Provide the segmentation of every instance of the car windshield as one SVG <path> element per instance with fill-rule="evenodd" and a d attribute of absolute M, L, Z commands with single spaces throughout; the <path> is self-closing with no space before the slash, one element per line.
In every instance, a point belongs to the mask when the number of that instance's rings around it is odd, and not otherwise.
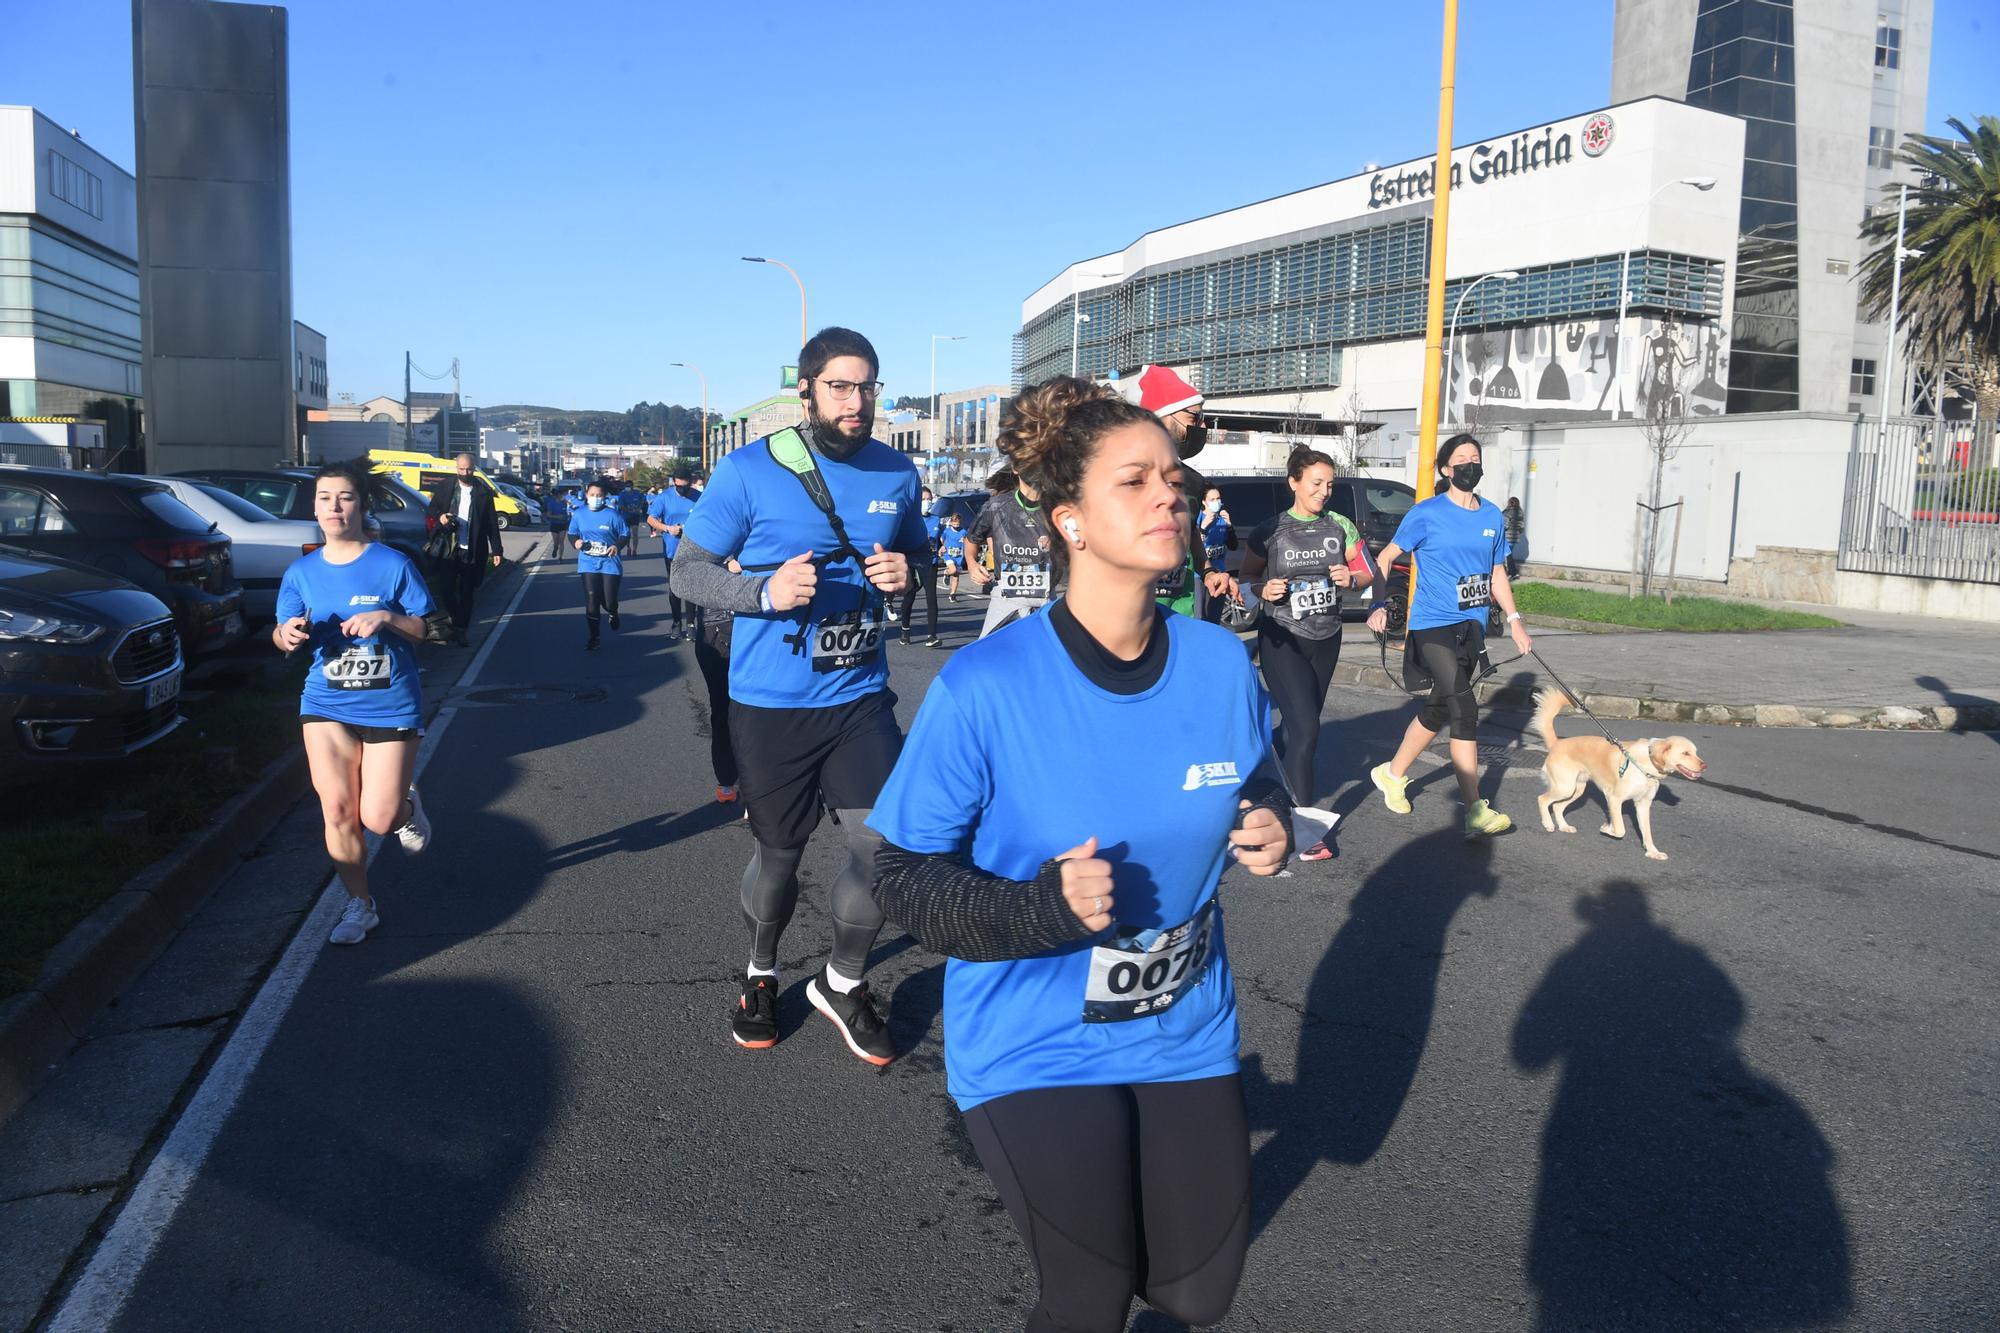
<path fill-rule="evenodd" d="M 210 483 L 193 483 L 192 488 L 234 516 L 252 522 L 267 522 L 272 520 L 272 516 L 248 501 L 220 486 Z"/>
<path fill-rule="evenodd" d="M 163 486 L 159 489 L 140 491 L 133 497 L 141 508 L 170 527 L 178 530 L 199 533 L 208 533 L 214 525 L 202 518 Z"/>
<path fill-rule="evenodd" d="M 281 518 L 289 516 L 300 486 L 298 482 L 276 479 L 248 478 L 224 483 L 228 489 L 235 490 L 248 502 L 272 516 Z"/>
<path fill-rule="evenodd" d="M 1392 527 L 1399 523 L 1415 502 L 1414 494 L 1399 487 L 1372 481 L 1365 489 L 1369 507 L 1380 524 Z"/>

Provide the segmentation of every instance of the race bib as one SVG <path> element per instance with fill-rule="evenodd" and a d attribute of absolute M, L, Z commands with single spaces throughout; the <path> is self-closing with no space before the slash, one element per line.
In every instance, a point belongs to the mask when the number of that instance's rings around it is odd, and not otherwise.
<path fill-rule="evenodd" d="M 384 644 L 371 640 L 348 646 L 339 655 L 326 661 L 322 667 L 323 678 L 334 688 L 345 690 L 370 690 L 387 688 L 390 682 L 391 662 Z"/>
<path fill-rule="evenodd" d="M 864 666 L 874 660 L 880 649 L 882 626 L 875 608 L 860 608 L 832 616 L 815 624 L 812 630 L 811 666 L 815 672 L 832 672 Z"/>
<path fill-rule="evenodd" d="M 1154 597 L 1159 598 L 1177 598 L 1184 594 L 1187 584 L 1188 567 L 1184 563 L 1161 576 L 1154 586 Z"/>
<path fill-rule="evenodd" d="M 1189 921 L 1167 929 L 1144 931 L 1092 949 L 1082 1020 L 1089 1023 L 1121 1022 L 1164 1012 L 1201 981 L 1210 960 L 1215 915 L 1213 898 Z"/>
<path fill-rule="evenodd" d="M 1040 565 L 1018 566 L 1003 564 L 998 573 L 998 588 L 1000 595 L 1007 597 L 1045 599 L 1049 596 L 1050 572 L 1049 567 Z"/>
<path fill-rule="evenodd" d="M 1331 613 L 1337 610 L 1339 602 L 1339 591 L 1327 578 L 1313 579 L 1294 579 L 1289 582 L 1289 609 L 1291 618 L 1298 620 Z"/>
<path fill-rule="evenodd" d="M 584 544 L 584 553 L 594 557 L 607 557 L 613 554 L 615 547 L 608 543 L 589 541 Z"/>
<path fill-rule="evenodd" d="M 1458 610 L 1470 610 L 1488 606 L 1490 599 L 1490 573 L 1463 576 L 1458 583 Z"/>

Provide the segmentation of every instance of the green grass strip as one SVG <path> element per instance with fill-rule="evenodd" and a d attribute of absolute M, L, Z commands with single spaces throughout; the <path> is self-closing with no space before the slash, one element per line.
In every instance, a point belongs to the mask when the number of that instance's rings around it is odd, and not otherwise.
<path fill-rule="evenodd" d="M 1821 615 L 1766 607 L 1757 604 L 1694 596 L 1677 596 L 1669 607 L 1661 597 L 1629 598 L 1621 593 L 1532 582 L 1514 585 L 1517 608 L 1526 614 L 1637 628 L 1698 632 L 1839 628 L 1840 622 Z"/>

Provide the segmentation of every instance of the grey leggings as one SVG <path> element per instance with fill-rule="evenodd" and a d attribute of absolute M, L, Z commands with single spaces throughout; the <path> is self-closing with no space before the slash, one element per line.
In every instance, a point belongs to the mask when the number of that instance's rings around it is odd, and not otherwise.
<path fill-rule="evenodd" d="M 859 978 L 865 974 L 870 952 L 885 920 L 874 899 L 875 857 L 883 839 L 865 824 L 869 810 L 836 810 L 835 817 L 848 840 L 848 858 L 834 881 L 830 895 L 834 926 L 830 965 L 847 978 Z M 742 910 L 752 934 L 751 966 L 761 969 L 775 969 L 779 942 L 796 909 L 799 890 L 797 870 L 805 848 L 777 849 L 757 842 L 742 882 Z"/>

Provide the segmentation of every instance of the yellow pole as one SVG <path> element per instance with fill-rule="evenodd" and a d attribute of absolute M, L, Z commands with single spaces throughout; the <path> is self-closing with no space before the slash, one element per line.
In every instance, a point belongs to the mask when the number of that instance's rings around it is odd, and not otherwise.
<path fill-rule="evenodd" d="M 1433 496 L 1440 407 L 1448 226 L 1451 194 L 1451 162 L 1455 84 L 1455 59 L 1457 0 L 1444 0 L 1444 14 L 1437 145 L 1433 183 L 1433 205 L 1422 405 L 1415 489 L 1419 501 Z M 1417 571 L 1413 561 L 1409 592 L 1409 607 L 1414 608 Z"/>

